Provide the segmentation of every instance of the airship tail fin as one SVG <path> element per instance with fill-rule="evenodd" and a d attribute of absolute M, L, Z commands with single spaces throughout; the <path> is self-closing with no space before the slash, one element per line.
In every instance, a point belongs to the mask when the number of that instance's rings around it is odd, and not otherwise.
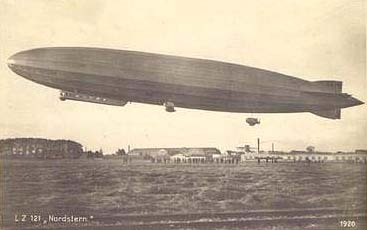
<path fill-rule="evenodd" d="M 335 109 L 329 110 L 321 110 L 311 111 L 311 113 L 312 113 L 319 116 L 326 118 L 333 119 L 340 119 L 341 117 L 341 109 L 339 108 Z"/>
<path fill-rule="evenodd" d="M 342 93 L 342 82 L 340 81 L 315 81 L 311 83 L 313 84 L 312 85 L 313 89 L 319 92 L 330 93 L 339 94 L 337 93 Z"/>

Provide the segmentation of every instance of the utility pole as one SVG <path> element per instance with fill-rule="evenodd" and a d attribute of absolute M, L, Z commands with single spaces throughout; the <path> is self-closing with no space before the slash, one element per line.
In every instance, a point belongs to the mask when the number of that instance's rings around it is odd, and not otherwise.
<path fill-rule="evenodd" d="M 260 138 L 257 138 L 257 143 L 258 151 L 258 155 L 260 152 Z"/>
<path fill-rule="evenodd" d="M 272 143 L 272 153 L 274 153 L 274 143 Z"/>

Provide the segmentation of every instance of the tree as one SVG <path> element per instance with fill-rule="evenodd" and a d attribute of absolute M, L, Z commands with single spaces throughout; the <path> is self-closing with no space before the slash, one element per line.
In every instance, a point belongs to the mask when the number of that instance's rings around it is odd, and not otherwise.
<path fill-rule="evenodd" d="M 127 154 L 126 153 L 124 149 L 122 148 L 123 149 L 119 149 L 116 151 L 116 155 L 118 156 L 122 156 Z"/>

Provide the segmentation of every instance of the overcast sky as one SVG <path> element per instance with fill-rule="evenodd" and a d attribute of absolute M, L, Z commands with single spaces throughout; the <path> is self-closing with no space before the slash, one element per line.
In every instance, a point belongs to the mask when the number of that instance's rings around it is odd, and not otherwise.
<path fill-rule="evenodd" d="M 6 65 L 7 58 L 18 51 L 38 47 L 61 46 L 87 46 L 135 50 L 225 61 L 272 70 L 309 80 L 343 80 L 343 91 L 352 94 L 361 101 L 367 102 L 366 58 L 365 1 L 343 0 L 323 0 L 233 1 L 229 0 L 215 1 L 182 0 L 128 1 L 80 0 L 74 1 L 22 0 L 0 0 L 0 138 L 19 137 L 42 137 L 54 139 L 70 139 L 78 141 L 90 149 L 102 148 L 107 152 L 112 152 L 121 147 L 167 147 L 214 146 L 222 150 L 234 148 L 245 143 L 255 145 L 257 136 L 261 138 L 263 150 L 270 149 L 273 141 L 277 150 L 305 149 L 309 145 L 315 146 L 317 150 L 335 151 L 367 148 L 367 112 L 366 105 L 342 109 L 342 120 L 330 120 L 307 113 L 297 114 L 241 114 L 182 109 L 177 107 L 177 113 L 167 113 L 162 106 L 156 106 L 132 103 L 124 107 L 118 107 L 70 101 L 62 102 L 58 100 L 58 91 L 29 81 L 14 74 Z M 250 116 L 261 118 L 261 125 L 249 128 L 244 119 Z"/>

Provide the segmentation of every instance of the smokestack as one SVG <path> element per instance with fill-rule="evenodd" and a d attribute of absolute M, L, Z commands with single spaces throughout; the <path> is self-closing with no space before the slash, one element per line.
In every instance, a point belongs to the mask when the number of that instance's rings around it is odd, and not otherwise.
<path fill-rule="evenodd" d="M 260 138 L 257 138 L 257 141 L 258 153 L 260 153 Z"/>
<path fill-rule="evenodd" d="M 274 143 L 272 143 L 272 151 L 274 154 Z"/>

